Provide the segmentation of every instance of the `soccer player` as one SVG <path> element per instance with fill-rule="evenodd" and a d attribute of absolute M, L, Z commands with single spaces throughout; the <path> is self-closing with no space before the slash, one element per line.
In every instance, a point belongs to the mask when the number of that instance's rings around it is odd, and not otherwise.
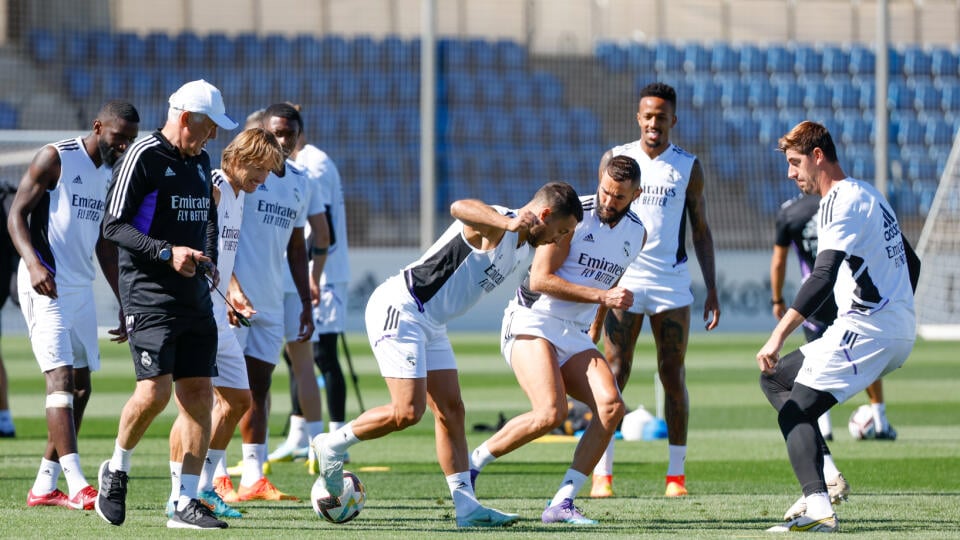
<path fill-rule="evenodd" d="M 229 320 L 234 313 L 228 313 L 224 292 L 229 281 L 220 281 L 218 294 L 212 295 L 213 311 L 218 325 L 217 376 L 212 379 L 215 395 L 210 442 L 200 479 L 198 495 L 201 501 L 211 507 L 217 517 L 240 518 L 242 514 L 229 506 L 217 492 L 213 484 L 217 469 L 221 471 L 221 478 L 229 479 L 225 472 L 225 456 L 227 446 L 241 417 L 249 407 L 251 400 L 245 359 Z M 283 162 L 282 149 L 274 136 L 260 127 L 242 131 L 222 152 L 222 169 L 213 170 L 213 195 L 217 208 L 219 230 L 217 271 L 227 280 L 232 276 L 235 257 L 240 239 L 240 232 L 246 194 L 254 192 L 266 179 L 269 172 L 281 169 Z M 179 425 L 175 425 L 171 432 L 171 474 L 173 489 L 167 508 L 168 516 L 173 516 L 175 500 L 178 496 L 182 463 L 176 460 L 182 455 Z M 242 317 L 250 318 L 254 313 L 247 300 L 235 306 Z M 246 298 L 236 281 L 232 280 L 231 286 L 238 288 L 234 293 L 235 298 Z M 237 496 L 231 485 L 220 488 L 233 496 L 230 502 L 236 502 Z"/>
<path fill-rule="evenodd" d="M 174 390 L 180 419 L 179 436 L 183 446 L 181 485 L 174 515 L 167 522 L 167 527 L 204 529 L 228 527 L 197 499 L 199 478 L 209 442 L 213 391 L 210 378 L 216 376 L 217 326 L 213 315 L 208 282 L 198 272 L 198 264 L 216 264 L 218 229 L 212 190 L 209 156 L 203 148 L 207 141 L 216 137 L 218 128 L 233 129 L 238 125 L 226 115 L 221 92 L 203 79 L 186 83 L 170 96 L 165 126 L 133 144 L 116 168 L 108 197 L 102 234 L 119 246 L 120 294 L 137 382 L 134 392 L 122 409 L 113 457 L 100 465 L 100 492 L 95 506 L 100 517 L 116 526 L 125 522 L 127 485 L 132 453 L 155 417 L 165 408 Z"/>
<path fill-rule="evenodd" d="M 3 307 L 8 297 L 12 295 L 16 298 L 16 269 L 18 265 L 19 258 L 13 245 L 6 227 L 9 209 L 16 191 L 17 186 L 0 182 L 0 224 L 5 225 L 0 228 L 0 269 L 0 310 Z M 15 427 L 9 405 L 7 376 L 2 356 L 0 354 L 0 438 L 15 438 Z"/>
<path fill-rule="evenodd" d="M 826 444 L 816 424 L 818 416 L 862 390 L 879 377 L 900 367 L 908 357 L 916 338 L 913 287 L 919 274 L 919 261 L 902 234 L 895 214 L 883 196 L 867 183 L 848 177 L 838 163 L 835 145 L 829 132 L 820 124 L 804 120 L 779 139 L 778 149 L 786 155 L 789 176 L 804 193 L 821 196 L 818 220 L 818 251 L 812 272 L 800 288 L 795 299 L 755 357 L 761 371 L 760 384 L 764 394 L 778 412 L 778 421 L 794 471 L 802 487 L 805 506 L 804 513 L 768 530 L 772 532 L 800 531 L 831 532 L 838 529 L 823 471 Z M 780 352 L 787 337 L 830 296 L 832 291 L 840 314 L 821 337 L 780 358 Z"/>
<path fill-rule="evenodd" d="M 772 312 L 777 321 L 782 318 L 787 309 L 783 294 L 788 249 L 792 246 L 798 255 L 803 279 L 806 279 L 813 267 L 817 248 L 817 227 L 816 216 L 819 204 L 819 196 L 802 194 L 782 204 L 776 219 L 776 237 L 772 255 L 770 271 Z M 870 402 L 876 428 L 876 440 L 896 440 L 897 433 L 886 419 L 882 380 L 878 379 L 865 388 Z M 808 342 L 818 339 L 837 316 L 837 308 L 832 295 L 818 310 L 804 321 L 803 328 Z M 826 441 L 832 441 L 832 429 L 829 411 L 818 419 L 819 428 Z M 844 479 L 833 480 L 837 472 L 826 477 L 833 479 L 827 483 L 831 490 L 831 499 L 835 498 L 835 492 L 841 484 L 844 490 L 850 491 Z"/>
<path fill-rule="evenodd" d="M 572 235 L 537 250 L 529 274 L 505 312 L 501 334 L 501 350 L 532 405 L 532 410 L 513 418 L 471 453 L 471 475 L 474 479 L 486 465 L 561 425 L 567 417 L 567 394 L 589 406 L 593 416 L 574 453 L 573 460 L 552 500 L 541 515 L 543 523 L 567 523 L 577 525 L 592 525 L 598 522 L 585 517 L 572 502 L 611 439 L 626 410 L 613 375 L 603 356 L 595 347 L 593 337 L 599 334 L 599 329 L 591 327 L 599 305 L 623 310 L 633 303 L 633 293 L 617 284 L 626 268 L 642 248 L 646 239 L 646 229 L 631 209 L 631 204 L 640 194 L 641 173 L 637 161 L 624 155 L 607 160 L 595 195 L 581 197 L 585 216 Z"/>
<path fill-rule="evenodd" d="M 305 347 L 306 354 L 291 355 L 296 369 L 306 366 L 312 375 L 313 363 L 308 341 L 313 332 L 311 287 L 309 280 L 304 231 L 308 213 L 318 213 L 311 201 L 309 181 L 298 166 L 289 159 L 303 125 L 300 114 L 289 104 L 279 103 L 268 106 L 262 118 L 262 127 L 276 137 L 282 148 L 285 159 L 281 173 L 271 172 L 264 184 L 247 196 L 241 229 L 243 239 L 238 248 L 234 270 L 236 280 L 257 312 L 250 321 L 252 326 L 234 328 L 246 359 L 252 402 L 250 408 L 240 421 L 242 440 L 242 472 L 238 494 L 239 500 L 297 500 L 277 489 L 262 472 L 267 456 L 268 397 L 273 371 L 279 359 L 284 339 Z M 311 421 L 321 420 L 320 399 L 315 377 L 311 376 L 312 390 L 306 385 L 301 386 L 301 399 L 310 399 Z M 295 287 L 296 321 L 288 322 L 290 307 L 286 305 L 284 280 L 287 274 L 291 275 Z M 227 299 L 234 299 L 232 289 Z M 319 220 L 325 225 L 325 217 Z"/>
<path fill-rule="evenodd" d="M 549 183 L 540 188 L 531 200 L 519 210 L 487 205 L 478 200 L 459 200 L 452 203 L 450 213 L 456 220 L 421 258 L 381 284 L 372 294 L 366 309 L 366 326 L 369 341 L 391 396 L 391 403 L 370 409 L 334 432 L 312 439 L 326 488 L 335 500 L 343 491 L 343 460 L 349 446 L 408 428 L 419 422 L 428 404 L 434 413 L 437 458 L 451 492 L 458 527 L 496 527 L 512 525 L 520 517 L 482 506 L 475 496 L 471 480 L 464 421 L 464 412 L 454 355 L 446 330 L 446 322 L 462 314 L 499 285 L 521 264 L 525 264 L 532 247 L 549 245 L 571 233 L 582 218 L 582 207 L 574 189 L 566 183 Z M 339 504 L 333 499 L 326 504 Z"/>
<path fill-rule="evenodd" d="M 22 179 L 11 207 L 8 223 L 10 237 L 21 257 L 18 274 L 18 293 L 34 354 L 46 380 L 46 412 L 48 440 L 35 482 L 27 495 L 27 506 L 59 506 L 92 511 L 98 492 L 87 482 L 80 465 L 77 436 L 91 392 L 91 372 L 98 370 L 100 362 L 93 285 L 95 277 L 94 252 L 114 293 L 118 294 L 116 248 L 103 240 L 100 230 L 112 167 L 138 135 L 139 115 L 133 105 L 120 101 L 110 101 L 101 108 L 88 135 L 44 146 L 34 158 Z M 66 477 L 69 493 L 65 494 L 56 487 L 61 471 Z M 112 332 L 119 343 L 126 339 L 122 325 Z"/>
<path fill-rule="evenodd" d="M 713 239 L 706 217 L 705 181 L 702 166 L 697 158 L 669 141 L 670 131 L 677 122 L 675 89 L 663 83 L 652 83 L 641 90 L 637 118 L 642 138 L 612 149 L 601 158 L 600 171 L 614 155 L 628 155 L 639 162 L 642 173 L 642 195 L 633 202 L 632 209 L 647 229 L 649 237 L 644 249 L 626 271 L 620 285 L 634 293 L 634 304 L 625 308 L 612 308 L 606 313 L 603 325 L 604 352 L 621 390 L 625 388 L 631 372 L 635 345 L 645 316 L 649 317 L 656 348 L 659 376 L 665 390 L 665 418 L 668 430 L 669 463 L 666 474 L 666 497 L 686 496 L 685 467 L 689 404 L 685 380 L 685 360 L 690 322 L 690 308 L 693 298 L 685 248 L 686 220 L 689 216 L 694 247 L 706 288 L 703 316 L 706 330 L 713 330 L 719 324 L 720 308 L 716 287 Z M 613 445 L 612 441 L 595 469 L 591 497 L 612 497 Z"/>
<path fill-rule="evenodd" d="M 324 193 L 327 204 L 325 215 L 329 226 L 329 246 L 322 272 L 317 279 L 319 287 L 319 300 L 313 311 L 316 330 L 313 346 L 314 361 L 323 377 L 330 422 L 328 428 L 331 433 L 343 426 L 345 420 L 346 384 L 338 358 L 337 339 L 344 330 L 347 313 L 347 295 L 349 287 L 349 272 L 346 213 L 340 174 L 335 164 L 327 154 L 307 141 L 302 133 L 293 156 L 295 160 L 307 173 L 308 177 L 316 178 Z M 309 439 L 306 423 L 299 403 L 296 378 L 290 377 L 291 414 L 287 438 L 269 457 L 269 461 L 284 461 L 308 455 Z M 311 473 L 315 473 L 316 461 L 312 459 L 307 462 Z"/>

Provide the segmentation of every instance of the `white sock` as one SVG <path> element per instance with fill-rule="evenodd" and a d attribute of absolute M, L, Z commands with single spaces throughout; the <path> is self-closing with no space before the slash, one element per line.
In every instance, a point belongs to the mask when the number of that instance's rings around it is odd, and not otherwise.
<path fill-rule="evenodd" d="M 124 449 L 119 446 L 119 443 L 115 443 L 115 449 L 108 466 L 110 471 L 123 471 L 129 473 L 131 466 L 131 457 L 133 449 Z"/>
<path fill-rule="evenodd" d="M 177 501 L 181 493 L 182 477 L 182 462 L 169 461 L 169 465 L 171 484 L 171 491 L 169 500 L 173 501 Z"/>
<path fill-rule="evenodd" d="M 189 505 L 190 500 L 198 497 L 198 493 L 199 475 L 191 474 L 182 474 L 181 477 L 180 488 L 177 503 L 177 509 L 184 509 L 188 503 Z"/>
<path fill-rule="evenodd" d="M 207 452 L 200 477 L 199 491 L 213 490 L 213 481 L 217 465 L 221 460 L 225 460 L 226 450 L 218 450 L 210 448 Z"/>
<path fill-rule="evenodd" d="M 303 416 L 291 415 L 290 417 L 289 430 L 285 444 L 295 448 L 300 448 L 307 445 L 309 441 L 307 438 L 306 421 Z"/>
<path fill-rule="evenodd" d="M 321 419 L 320 421 L 312 421 L 306 423 L 306 431 L 310 438 L 305 439 L 305 445 L 309 444 L 310 441 L 316 436 L 324 433 L 324 423 Z"/>
<path fill-rule="evenodd" d="M 68 485 L 69 495 L 72 498 L 80 491 L 89 485 L 84 475 L 82 470 L 78 453 L 72 453 L 60 457 L 59 462 Z"/>
<path fill-rule="evenodd" d="M 31 490 L 33 494 L 38 496 L 48 494 L 56 489 L 58 480 L 62 469 L 59 463 L 42 458 L 40 466 L 35 481 Z"/>
<path fill-rule="evenodd" d="M 614 452 L 614 440 L 612 437 L 609 443 L 593 471 L 593 474 L 597 476 L 610 476 L 613 474 Z"/>
<path fill-rule="evenodd" d="M 351 422 L 339 429 L 328 437 L 327 436 L 328 447 L 331 451 L 337 454 L 342 454 L 347 452 L 348 448 L 360 442 L 353 431 Z"/>
<path fill-rule="evenodd" d="M 889 424 L 885 415 L 885 403 L 871 403 L 871 409 L 873 414 L 875 430 L 879 432 L 885 432 L 888 428 Z"/>
<path fill-rule="evenodd" d="M 573 469 L 568 469 L 564 477 L 560 487 L 551 501 L 550 506 L 554 506 L 559 504 L 565 499 L 574 499 L 586 480 L 587 476 Z"/>
<path fill-rule="evenodd" d="M 686 453 L 687 449 L 686 445 L 668 445 L 669 451 L 669 463 L 667 472 L 667 476 L 680 476 L 684 475 Z"/>
<path fill-rule="evenodd" d="M 468 515 L 480 506 L 470 482 L 470 475 L 469 471 L 465 471 L 446 476 L 446 480 L 451 493 L 455 508 L 455 513 L 457 517 L 463 517 Z"/>
<path fill-rule="evenodd" d="M 214 478 L 218 478 L 224 476 L 228 476 L 226 469 L 226 453 L 224 450 L 224 455 L 220 456 L 219 460 L 215 463 L 215 467 Z"/>
<path fill-rule="evenodd" d="M 244 443 L 241 445 L 242 453 L 242 473 L 240 482 L 241 486 L 250 487 L 262 478 L 262 463 L 259 457 L 258 443 Z"/>
<path fill-rule="evenodd" d="M 840 473 L 833 460 L 832 455 L 826 453 L 824 456 L 823 472 L 825 480 L 828 481 L 835 479 Z"/>
<path fill-rule="evenodd" d="M 475 470 L 480 471 L 487 465 L 493 462 L 497 458 L 492 455 L 488 449 L 486 441 L 485 441 L 471 453 L 470 458 L 471 464 L 471 468 Z"/>
<path fill-rule="evenodd" d="M 345 422 L 341 422 L 332 421 L 328 422 L 328 431 L 331 433 L 339 429 L 345 425 Z"/>
<path fill-rule="evenodd" d="M 832 425 L 830 417 L 830 410 L 821 415 L 818 419 L 818 426 L 822 436 L 826 438 L 832 434 Z"/>
<path fill-rule="evenodd" d="M 829 496 L 826 492 L 820 492 L 806 496 L 805 499 L 807 505 L 807 509 L 805 515 L 813 519 L 820 519 L 834 514 L 830 501 Z"/>

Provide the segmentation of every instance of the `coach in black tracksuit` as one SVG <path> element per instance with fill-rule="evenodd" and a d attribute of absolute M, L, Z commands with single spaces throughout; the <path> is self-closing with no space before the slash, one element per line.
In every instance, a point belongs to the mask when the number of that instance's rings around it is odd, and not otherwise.
<path fill-rule="evenodd" d="M 156 416 L 167 406 L 175 382 L 179 415 L 173 429 L 180 430 L 183 464 L 176 510 L 166 525 L 177 528 L 224 528 L 228 524 L 215 518 L 208 508 L 197 500 L 199 477 L 209 441 L 212 400 L 211 377 L 216 375 L 217 328 L 212 313 L 209 286 L 197 266 L 216 263 L 217 215 L 212 197 L 210 160 L 202 145 L 216 136 L 217 126 L 231 130 L 238 125 L 225 115 L 222 96 L 216 88 L 202 80 L 187 83 L 171 96 L 167 121 L 162 129 L 134 143 L 114 170 L 103 227 L 104 237 L 119 245 L 120 294 L 138 385 L 123 409 L 113 457 L 100 466 L 100 491 L 96 506 L 98 514 L 111 524 L 119 525 L 124 522 L 127 473 L 130 468 L 130 454 Z"/>

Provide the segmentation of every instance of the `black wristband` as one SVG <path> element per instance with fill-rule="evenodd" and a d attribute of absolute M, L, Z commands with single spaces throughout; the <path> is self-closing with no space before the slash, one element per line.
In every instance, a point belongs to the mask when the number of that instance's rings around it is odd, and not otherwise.
<path fill-rule="evenodd" d="M 785 302 L 785 300 L 781 298 L 780 300 L 771 299 L 771 305 L 777 305 L 784 304 Z"/>
<path fill-rule="evenodd" d="M 328 251 L 328 247 L 319 248 L 314 246 L 311 246 L 311 257 L 318 256 L 327 255 Z"/>

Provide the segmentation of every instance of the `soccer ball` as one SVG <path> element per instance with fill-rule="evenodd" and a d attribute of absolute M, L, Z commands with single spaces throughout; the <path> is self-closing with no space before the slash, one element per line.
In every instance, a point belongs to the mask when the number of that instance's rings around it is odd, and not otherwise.
<path fill-rule="evenodd" d="M 876 428 L 874 422 L 874 418 L 872 409 L 870 405 L 862 405 L 854 411 L 849 420 L 848 427 L 851 436 L 856 440 L 873 439 L 876 435 Z"/>
<path fill-rule="evenodd" d="M 311 500 L 313 508 L 317 515 L 332 523 L 345 523 L 355 518 L 363 509 L 365 502 L 365 489 L 359 478 L 351 472 L 343 470 L 343 492 L 339 498 L 339 505 L 332 508 L 324 508 L 319 502 L 330 497 L 322 477 L 318 477 L 311 488 Z"/>

